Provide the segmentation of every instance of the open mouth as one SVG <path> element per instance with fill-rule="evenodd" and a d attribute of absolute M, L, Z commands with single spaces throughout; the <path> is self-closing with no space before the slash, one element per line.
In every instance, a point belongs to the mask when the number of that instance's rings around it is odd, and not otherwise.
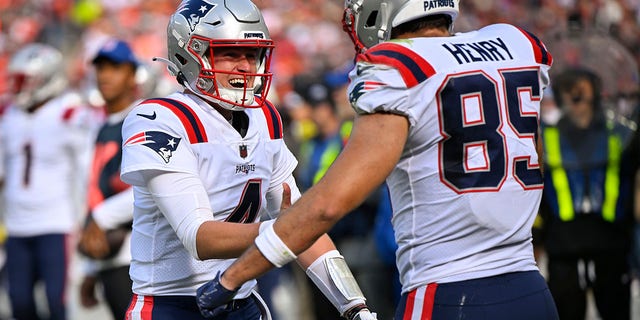
<path fill-rule="evenodd" d="M 237 79 L 233 79 L 229 80 L 229 83 L 232 87 L 241 89 L 245 87 L 246 83 L 247 82 L 243 79 L 239 79 L 239 78 Z"/>

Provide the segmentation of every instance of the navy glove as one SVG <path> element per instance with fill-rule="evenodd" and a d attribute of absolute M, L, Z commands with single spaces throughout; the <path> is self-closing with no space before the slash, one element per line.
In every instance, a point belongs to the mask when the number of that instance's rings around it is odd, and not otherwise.
<path fill-rule="evenodd" d="M 201 313 L 206 318 L 212 318 L 225 312 L 227 305 L 233 298 L 236 294 L 238 290 L 229 290 L 223 287 L 220 283 L 221 272 L 219 271 L 214 279 L 206 283 L 197 289 L 197 293 L 196 300 Z"/>

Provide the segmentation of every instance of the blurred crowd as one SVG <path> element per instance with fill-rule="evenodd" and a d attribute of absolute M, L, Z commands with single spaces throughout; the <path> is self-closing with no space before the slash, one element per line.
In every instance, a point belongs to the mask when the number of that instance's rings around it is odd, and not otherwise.
<path fill-rule="evenodd" d="M 151 63 L 152 56 L 166 56 L 166 25 L 168 17 L 178 4 L 177 0 L 0 0 L 0 96 L 7 88 L 5 72 L 8 59 L 18 49 L 28 43 L 37 41 L 53 45 L 63 52 L 67 60 L 68 74 L 74 86 L 81 88 L 87 75 L 87 60 L 107 38 L 115 36 L 131 43 L 140 59 L 163 69 L 161 63 Z M 294 92 L 294 77 L 302 74 L 316 76 L 333 88 L 338 88 L 344 83 L 353 58 L 353 49 L 349 39 L 341 30 L 342 0 L 289 0 L 285 1 L 259 0 L 255 3 L 262 9 L 272 37 L 277 44 L 273 69 L 276 81 L 272 99 L 278 101 L 282 108 L 294 108 L 299 101 L 289 94 Z M 567 30 L 572 17 L 578 16 L 583 27 L 605 33 L 619 42 L 632 56 L 634 66 L 640 61 L 640 0 L 529 0 L 525 1 L 505 0 L 469 0 L 460 2 L 462 14 L 456 23 L 456 31 L 471 30 L 491 23 L 502 22 L 514 23 L 542 37 L 543 41 L 549 45 L 555 41 L 554 32 Z M 552 51 L 557 60 L 566 53 Z"/>

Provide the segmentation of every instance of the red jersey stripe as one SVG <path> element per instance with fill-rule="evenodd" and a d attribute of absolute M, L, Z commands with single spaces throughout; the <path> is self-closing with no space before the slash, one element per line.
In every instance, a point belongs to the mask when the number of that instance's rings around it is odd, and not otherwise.
<path fill-rule="evenodd" d="M 424 297 L 423 307 L 422 312 L 422 319 L 432 319 L 433 310 L 435 299 L 435 295 L 437 287 L 437 283 L 431 283 L 427 285 L 426 290 Z"/>
<path fill-rule="evenodd" d="M 152 320 L 152 314 L 154 302 L 153 296 L 144 296 L 143 305 L 140 313 L 141 317 L 142 320 Z"/>
<path fill-rule="evenodd" d="M 406 302 L 405 307 L 403 318 L 403 320 L 410 320 L 412 319 L 412 315 L 415 303 L 415 299 L 416 291 L 415 289 L 408 294 Z"/>

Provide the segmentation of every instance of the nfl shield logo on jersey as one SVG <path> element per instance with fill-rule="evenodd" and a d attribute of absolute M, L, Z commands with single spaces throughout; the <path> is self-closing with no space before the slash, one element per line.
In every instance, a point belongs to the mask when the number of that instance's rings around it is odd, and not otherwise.
<path fill-rule="evenodd" d="M 239 154 L 243 159 L 247 157 L 248 154 L 247 147 L 246 145 L 240 145 L 239 148 Z"/>

